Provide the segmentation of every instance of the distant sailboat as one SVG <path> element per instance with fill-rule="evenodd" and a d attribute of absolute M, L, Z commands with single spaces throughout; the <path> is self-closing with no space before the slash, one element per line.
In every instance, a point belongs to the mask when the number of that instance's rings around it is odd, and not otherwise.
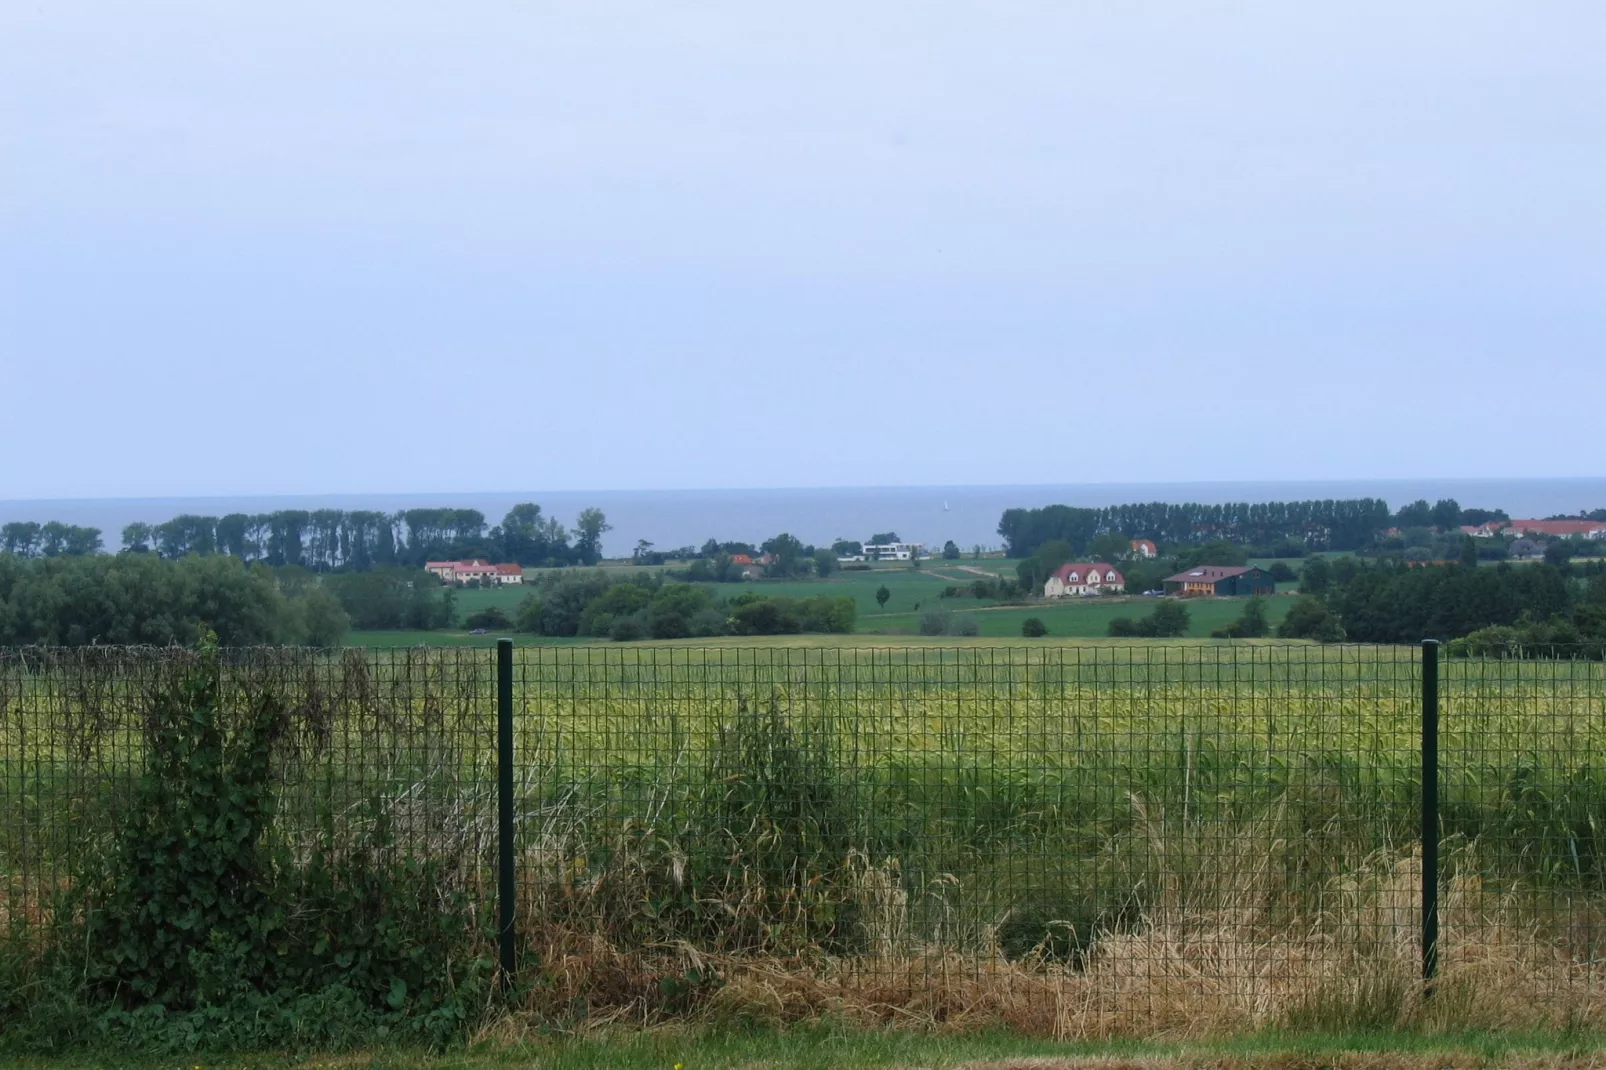
<path fill-rule="evenodd" d="M 943 511 L 946 512 L 950 511 L 948 501 L 944 499 L 943 507 Z"/>

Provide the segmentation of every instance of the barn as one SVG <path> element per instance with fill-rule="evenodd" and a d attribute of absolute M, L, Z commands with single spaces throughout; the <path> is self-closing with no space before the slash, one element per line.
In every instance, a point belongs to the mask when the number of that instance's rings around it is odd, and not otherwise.
<path fill-rule="evenodd" d="M 1266 571 L 1255 566 L 1199 566 L 1163 580 L 1164 591 L 1168 594 L 1185 596 L 1238 596 L 1275 594 L 1276 583 Z"/>

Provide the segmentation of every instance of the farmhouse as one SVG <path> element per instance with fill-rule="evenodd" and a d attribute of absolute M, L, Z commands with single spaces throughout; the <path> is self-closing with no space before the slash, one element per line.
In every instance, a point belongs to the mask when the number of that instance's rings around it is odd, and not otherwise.
<path fill-rule="evenodd" d="M 1269 595 L 1275 593 L 1275 582 L 1268 573 L 1257 567 L 1200 566 L 1165 579 L 1162 584 L 1166 593 L 1187 597 L 1201 596 Z"/>
<path fill-rule="evenodd" d="M 885 544 L 868 544 L 863 547 L 864 555 L 871 560 L 890 560 L 907 561 L 924 555 L 924 545 L 919 543 L 894 542 Z"/>
<path fill-rule="evenodd" d="M 1144 539 L 1131 540 L 1131 550 L 1134 557 L 1146 559 L 1154 559 L 1157 555 L 1157 546 L 1152 540 Z"/>
<path fill-rule="evenodd" d="M 1124 588 L 1124 576 L 1112 566 L 1095 563 L 1074 563 L 1060 566 L 1045 583 L 1044 598 L 1095 595 L 1106 592 L 1118 592 Z"/>
<path fill-rule="evenodd" d="M 426 563 L 425 569 L 447 583 L 462 584 L 475 580 L 485 584 L 508 585 L 518 585 L 523 583 L 523 568 L 516 563 L 490 564 L 480 558 L 464 561 L 431 561 Z"/>

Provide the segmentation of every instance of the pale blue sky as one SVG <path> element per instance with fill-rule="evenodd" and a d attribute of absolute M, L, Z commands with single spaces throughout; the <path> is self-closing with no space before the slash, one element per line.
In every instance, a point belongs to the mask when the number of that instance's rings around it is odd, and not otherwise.
<path fill-rule="evenodd" d="M 1599 475 L 1606 350 L 1606 4 L 1578 3 L 699 3 L 84 3 L 11 0 L 0 12 L 0 498 L 221 494 L 1458 476 Z"/>

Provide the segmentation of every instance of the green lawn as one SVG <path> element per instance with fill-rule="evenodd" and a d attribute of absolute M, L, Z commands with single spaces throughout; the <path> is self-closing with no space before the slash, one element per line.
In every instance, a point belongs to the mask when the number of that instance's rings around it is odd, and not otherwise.
<path fill-rule="evenodd" d="M 480 1043 L 465 1051 L 439 1054 L 403 1049 L 324 1055 L 306 1052 L 271 1055 L 167 1057 L 88 1051 L 50 1057 L 18 1057 L 0 1062 L 28 1070 L 84 1070 L 125 1066 L 131 1070 L 316 1067 L 349 1070 L 653 1070 L 741 1070 L 760 1067 L 781 1070 L 831 1070 L 854 1067 L 966 1067 L 976 1070 L 1035 1068 L 1039 1070 L 1188 1070 L 1229 1067 L 1245 1070 L 1290 1070 L 1319 1067 L 1364 1067 L 1379 1070 L 1441 1070 L 1480 1066 L 1495 1070 L 1565 1070 L 1597 1066 L 1604 1039 L 1583 1031 L 1371 1032 L 1297 1034 L 1269 1032 L 1216 1041 L 1058 1041 L 999 1032 L 972 1033 L 911 1029 L 873 1029 L 836 1025 L 773 1030 L 758 1028 L 665 1028 L 653 1030 L 606 1029 L 574 1037 L 532 1029 L 496 1031 L 523 1039 Z"/>

